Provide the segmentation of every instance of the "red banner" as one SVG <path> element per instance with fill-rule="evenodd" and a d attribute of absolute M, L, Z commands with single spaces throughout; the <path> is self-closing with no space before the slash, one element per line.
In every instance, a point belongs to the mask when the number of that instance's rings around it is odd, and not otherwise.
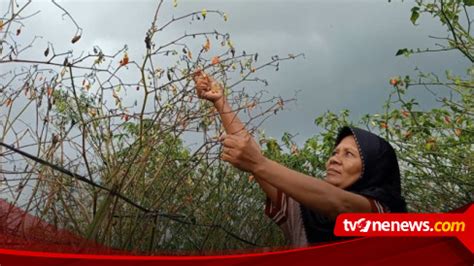
<path fill-rule="evenodd" d="M 187 256 L 181 252 L 181 256 L 143 256 L 120 250 L 115 250 L 82 238 L 67 231 L 56 228 L 12 205 L 0 200 L 0 265 L 89 265 L 113 266 L 128 265 L 269 265 L 282 264 L 313 265 L 317 264 L 346 265 L 398 265 L 405 263 L 444 265 L 472 265 L 474 261 L 473 255 L 456 237 L 472 248 L 472 234 L 474 204 L 470 206 L 469 210 L 463 213 L 435 214 L 345 214 L 338 217 L 335 233 L 347 236 L 379 236 L 377 237 L 358 237 L 350 240 L 297 249 L 284 248 L 274 249 L 240 251 L 248 254 L 229 254 L 217 256 Z M 365 229 L 369 221 L 377 226 Z"/>

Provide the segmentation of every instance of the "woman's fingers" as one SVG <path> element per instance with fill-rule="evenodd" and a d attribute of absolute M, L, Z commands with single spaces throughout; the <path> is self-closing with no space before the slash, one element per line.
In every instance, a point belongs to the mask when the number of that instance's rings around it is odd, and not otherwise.
<path fill-rule="evenodd" d="M 204 86 L 208 87 L 209 85 L 209 78 L 202 70 L 198 70 L 194 73 L 193 78 L 193 79 L 196 84 L 196 86 Z"/>
<path fill-rule="evenodd" d="M 193 78 L 195 82 L 198 80 L 209 80 L 209 77 L 204 71 L 200 70 L 196 70 L 193 75 Z"/>
<path fill-rule="evenodd" d="M 230 162 L 231 157 L 229 155 L 222 153 L 221 156 L 221 158 L 223 161 Z"/>
<path fill-rule="evenodd" d="M 203 98 L 203 92 L 204 94 L 203 90 L 197 89 L 197 92 L 196 93 L 199 98 Z"/>
<path fill-rule="evenodd" d="M 207 99 L 211 95 L 209 95 L 205 93 L 211 90 L 210 82 L 208 77 L 202 74 L 198 76 L 196 74 L 194 78 L 195 81 L 197 93 L 198 97 Z"/>
<path fill-rule="evenodd" d="M 207 99 L 215 99 L 216 97 L 216 93 L 211 91 L 203 91 L 202 94 L 203 97 Z"/>
<path fill-rule="evenodd" d="M 204 79 L 201 79 L 196 81 L 196 86 L 199 88 L 206 88 L 210 87 L 209 84 L 209 82 L 208 81 Z"/>
<path fill-rule="evenodd" d="M 238 140 L 232 135 L 228 135 L 221 141 L 224 147 L 230 148 L 234 148 L 237 147 L 238 143 Z"/>
<path fill-rule="evenodd" d="M 229 148 L 224 147 L 222 150 L 222 154 L 225 154 L 230 155 L 231 151 L 231 149 Z"/>
<path fill-rule="evenodd" d="M 197 96 L 200 98 L 209 100 L 214 102 L 223 96 L 222 91 L 221 85 L 218 84 L 213 77 L 208 75 L 203 71 L 199 69 L 193 74 L 193 78 L 196 85 L 195 88 L 196 88 Z"/>
<path fill-rule="evenodd" d="M 208 96 L 204 94 L 211 89 L 210 88 L 209 83 L 207 79 L 200 78 L 196 80 L 195 79 L 196 87 L 196 92 L 198 96 L 198 97 L 202 98 L 206 98 Z"/>
<path fill-rule="evenodd" d="M 225 161 L 230 162 L 231 158 L 232 160 L 231 149 L 229 148 L 225 148 L 225 146 L 222 150 L 221 157 L 221 159 Z"/>
<path fill-rule="evenodd" d="M 199 69 L 197 69 L 193 74 L 193 79 L 196 80 L 198 78 L 202 78 L 200 77 L 207 78 L 207 76 L 203 70 Z"/>
<path fill-rule="evenodd" d="M 201 75 L 202 71 L 202 69 L 198 68 L 197 68 L 194 73 L 194 76 L 198 76 Z"/>

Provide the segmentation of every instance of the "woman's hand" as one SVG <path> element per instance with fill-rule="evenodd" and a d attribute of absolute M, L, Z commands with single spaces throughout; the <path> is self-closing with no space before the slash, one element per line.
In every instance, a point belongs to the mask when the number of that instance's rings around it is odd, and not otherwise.
<path fill-rule="evenodd" d="M 229 135 L 221 137 L 221 141 L 223 144 L 223 151 L 221 157 L 221 159 L 230 163 L 234 166 L 244 171 L 253 173 L 266 159 L 262 153 L 259 146 L 249 134 L 244 135 Z"/>
<path fill-rule="evenodd" d="M 224 95 L 222 87 L 215 79 L 210 76 L 208 76 L 205 72 L 201 70 L 197 70 L 194 75 L 194 81 L 196 85 L 196 91 L 199 98 L 208 100 L 214 103 L 223 98 Z"/>

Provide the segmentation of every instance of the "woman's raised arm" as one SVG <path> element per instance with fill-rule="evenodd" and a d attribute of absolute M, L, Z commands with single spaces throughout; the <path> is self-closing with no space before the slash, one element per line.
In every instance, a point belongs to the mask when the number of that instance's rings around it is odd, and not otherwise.
<path fill-rule="evenodd" d="M 198 97 L 211 101 L 214 105 L 220 115 L 223 126 L 227 134 L 242 136 L 250 135 L 245 126 L 238 117 L 229 104 L 224 94 L 222 86 L 210 76 L 198 69 L 194 76 L 194 80 L 196 84 L 196 88 Z M 253 175 L 262 189 L 271 200 L 276 204 L 277 198 L 277 189 L 257 176 Z"/>

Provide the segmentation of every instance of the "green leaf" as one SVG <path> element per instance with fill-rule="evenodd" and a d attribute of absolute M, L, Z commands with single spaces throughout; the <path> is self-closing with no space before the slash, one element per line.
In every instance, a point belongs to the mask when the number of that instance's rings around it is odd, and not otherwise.
<path fill-rule="evenodd" d="M 396 54 L 396 56 L 402 55 L 406 55 L 410 53 L 408 49 L 406 48 L 402 48 L 404 49 L 399 49 Z"/>
<path fill-rule="evenodd" d="M 418 11 L 419 11 L 419 7 L 413 7 L 411 10 L 412 13 L 410 19 L 413 24 L 416 25 L 416 22 L 420 15 Z"/>
<path fill-rule="evenodd" d="M 464 5 L 469 6 L 474 6 L 474 0 L 463 0 Z"/>

